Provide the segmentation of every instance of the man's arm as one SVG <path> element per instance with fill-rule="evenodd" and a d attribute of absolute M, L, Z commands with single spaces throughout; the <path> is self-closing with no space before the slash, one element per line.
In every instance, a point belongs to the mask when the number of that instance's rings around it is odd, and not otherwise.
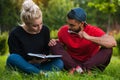
<path fill-rule="evenodd" d="M 100 37 L 96 37 L 88 35 L 86 32 L 82 31 L 79 33 L 80 37 L 82 37 L 86 39 L 96 43 L 107 48 L 109 48 L 117 46 L 116 39 L 115 41 L 114 37 L 106 34 Z"/>

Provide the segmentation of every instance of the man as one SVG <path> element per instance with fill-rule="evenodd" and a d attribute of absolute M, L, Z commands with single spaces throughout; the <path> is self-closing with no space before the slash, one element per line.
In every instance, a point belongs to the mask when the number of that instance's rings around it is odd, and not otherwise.
<path fill-rule="evenodd" d="M 68 25 L 65 25 L 61 27 L 58 33 L 58 38 L 60 39 L 54 39 L 50 40 L 49 45 L 54 54 L 60 54 L 64 56 L 62 58 L 66 69 L 70 70 L 70 73 L 73 74 L 75 72 L 83 73 L 84 72 L 89 72 L 94 69 L 98 69 L 102 71 L 106 68 L 110 61 L 112 53 L 112 47 L 116 46 L 117 45 L 115 40 L 112 36 L 105 34 L 105 32 L 99 28 L 86 23 L 86 12 L 81 8 L 73 8 L 67 15 L 67 21 Z M 60 45 L 64 45 L 65 46 L 65 50 L 62 46 Z"/>

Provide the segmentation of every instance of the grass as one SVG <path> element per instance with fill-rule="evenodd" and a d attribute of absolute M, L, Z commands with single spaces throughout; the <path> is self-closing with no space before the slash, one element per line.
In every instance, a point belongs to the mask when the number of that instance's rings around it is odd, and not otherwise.
<path fill-rule="evenodd" d="M 119 68 L 120 62 L 120 58 L 118 57 L 112 56 L 112 57 L 111 61 L 109 65 L 104 72 L 93 72 L 93 74 L 92 75 L 84 74 L 77 74 L 77 73 L 73 75 L 68 74 L 67 71 L 54 72 L 50 72 L 46 73 L 48 74 L 47 76 L 43 76 L 36 74 L 30 75 L 16 71 L 9 71 L 4 69 L 6 68 L 4 68 L 7 56 L 0 56 L 0 80 L 120 80 L 120 72 Z"/>

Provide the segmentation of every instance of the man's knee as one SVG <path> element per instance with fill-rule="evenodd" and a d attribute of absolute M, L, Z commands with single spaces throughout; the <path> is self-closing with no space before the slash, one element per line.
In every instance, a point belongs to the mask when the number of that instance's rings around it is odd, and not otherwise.
<path fill-rule="evenodd" d="M 53 46 L 49 47 L 52 49 L 56 49 L 63 48 L 62 43 L 61 42 L 57 42 L 57 44 Z"/>
<path fill-rule="evenodd" d="M 65 50 L 63 46 L 62 47 L 62 43 L 58 42 L 57 43 L 55 46 L 52 46 L 50 47 L 51 53 L 56 54 L 60 54 L 64 52 Z"/>
<path fill-rule="evenodd" d="M 100 52 L 101 52 L 107 55 L 111 56 L 113 52 L 113 48 L 103 48 L 103 46 L 100 50 Z"/>

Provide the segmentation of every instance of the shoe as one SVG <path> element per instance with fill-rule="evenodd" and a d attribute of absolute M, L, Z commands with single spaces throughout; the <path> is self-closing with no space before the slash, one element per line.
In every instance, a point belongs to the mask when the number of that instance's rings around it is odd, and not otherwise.
<path fill-rule="evenodd" d="M 83 69 L 79 66 L 76 67 L 76 72 L 80 73 L 81 75 L 83 73 Z"/>
<path fill-rule="evenodd" d="M 82 74 L 83 74 L 84 71 L 83 70 L 80 66 L 75 67 L 77 68 L 72 68 L 69 72 L 69 74 L 74 74 L 76 72 Z"/>
<path fill-rule="evenodd" d="M 75 70 L 75 68 L 72 68 L 69 72 L 69 74 L 74 74 Z"/>

